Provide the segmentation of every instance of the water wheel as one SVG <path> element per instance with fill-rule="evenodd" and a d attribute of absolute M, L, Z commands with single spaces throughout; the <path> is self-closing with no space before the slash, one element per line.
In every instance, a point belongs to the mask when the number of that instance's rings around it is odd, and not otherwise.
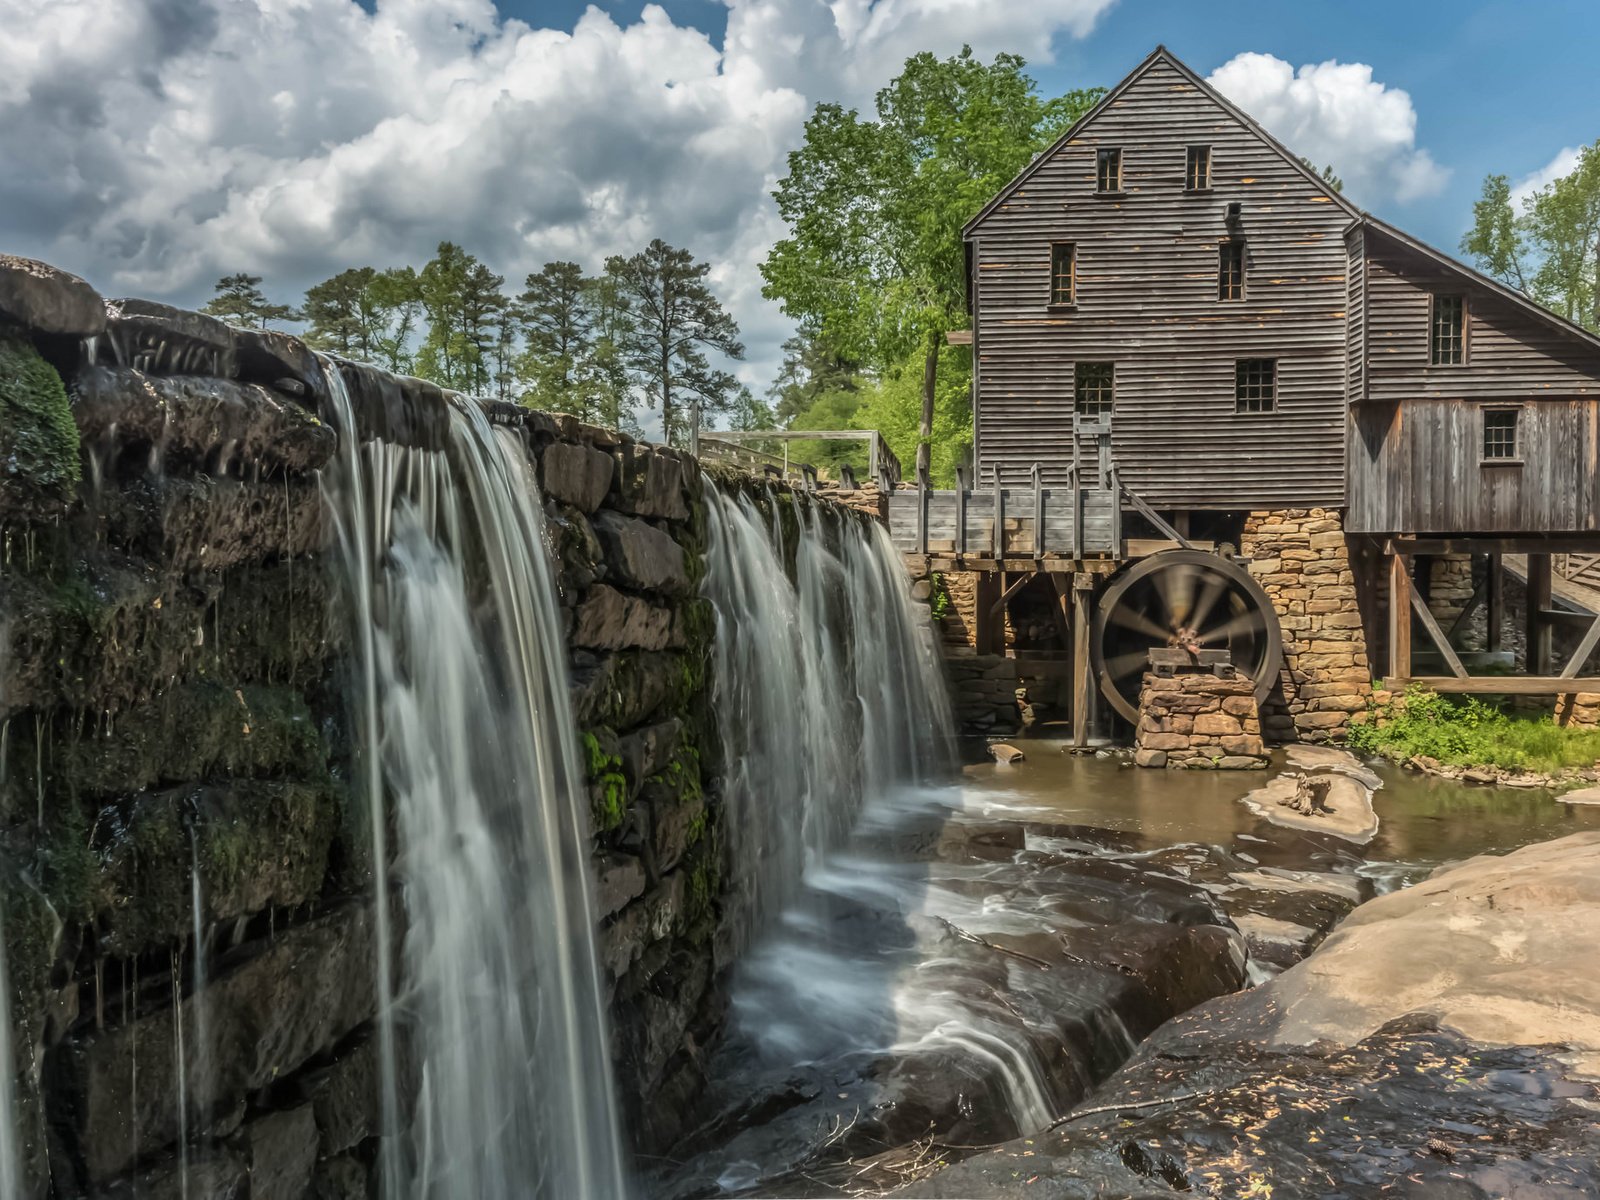
<path fill-rule="evenodd" d="M 1103 595 L 1095 613 L 1091 643 L 1092 664 L 1102 692 L 1120 715 L 1136 723 L 1142 679 L 1151 649 L 1227 650 L 1238 673 L 1254 681 L 1257 701 L 1264 701 L 1279 676 L 1282 648 L 1278 620 L 1266 593 L 1241 565 L 1215 554 L 1197 550 L 1168 550 L 1143 559 L 1119 574 Z"/>

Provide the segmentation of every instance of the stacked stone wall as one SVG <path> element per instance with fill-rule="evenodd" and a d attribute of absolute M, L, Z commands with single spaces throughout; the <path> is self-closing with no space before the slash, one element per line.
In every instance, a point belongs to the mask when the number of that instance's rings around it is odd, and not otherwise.
<path fill-rule="evenodd" d="M 217 1043 L 273 1047 L 270 1057 L 219 1061 L 204 1153 L 191 1146 L 191 1195 L 367 1196 L 375 1138 L 373 871 L 363 810 L 352 794 L 345 680 L 349 659 L 323 559 L 332 538 L 316 476 L 332 466 L 337 439 L 322 417 L 327 380 L 299 341 L 143 301 L 104 302 L 85 282 L 36 263 L 0 258 L 0 512 L 5 524 L 0 583 L 0 889 L 21 1114 L 23 1195 L 177 1194 L 174 993 L 190 979 L 192 862 L 197 862 L 211 964 L 206 1013 Z M 688 456 L 561 417 L 496 406 L 491 419 L 518 432 L 543 486 L 593 814 L 603 961 L 621 1083 L 642 1141 L 655 1150 L 669 1141 L 702 1077 L 696 1050 L 719 1021 L 711 934 L 726 898 L 718 832 L 719 749 L 710 710 L 710 609 L 697 595 L 704 570 L 705 508 L 700 471 Z M 412 445 L 439 446 L 447 403 L 435 385 L 352 366 L 344 369 L 362 431 Z"/>
<path fill-rule="evenodd" d="M 1427 590 L 1428 608 L 1443 630 L 1449 631 L 1464 610 L 1474 592 L 1473 562 L 1471 554 L 1450 554 L 1432 557 L 1429 561 L 1429 574 Z"/>
<path fill-rule="evenodd" d="M 1180 672 L 1167 677 L 1147 672 L 1141 685 L 1140 716 L 1135 739 L 1135 764 L 1142 767 L 1210 769 L 1258 769 L 1268 765 L 1261 723 L 1252 683 L 1244 677 L 1223 678 L 1203 672 Z"/>
<path fill-rule="evenodd" d="M 1288 509 L 1248 513 L 1240 550 L 1250 561 L 1249 572 L 1268 594 L 1279 617 L 1284 647 L 1284 664 L 1280 684 L 1263 713 L 1264 732 L 1272 740 L 1328 741 L 1346 735 L 1353 714 L 1366 710 L 1372 697 L 1371 670 L 1349 549 L 1338 509 Z"/>

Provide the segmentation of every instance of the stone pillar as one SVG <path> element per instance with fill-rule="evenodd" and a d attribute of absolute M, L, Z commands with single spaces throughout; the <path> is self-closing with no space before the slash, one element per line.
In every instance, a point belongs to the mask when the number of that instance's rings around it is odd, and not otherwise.
<path fill-rule="evenodd" d="M 1324 741 L 1343 737 L 1348 731 L 1351 714 L 1365 710 L 1371 699 L 1371 670 L 1346 539 L 1338 509 L 1290 509 L 1250 512 L 1241 539 L 1241 553 L 1251 559 L 1249 571 L 1267 593 L 1278 613 L 1284 646 L 1281 706 L 1270 705 L 1263 718 L 1268 736 L 1285 740 Z"/>
<path fill-rule="evenodd" d="M 1210 673 L 1182 672 L 1171 676 L 1145 675 L 1140 698 L 1140 716 L 1135 743 L 1135 764 L 1144 767 L 1239 769 L 1265 768 L 1268 762 L 1261 734 L 1261 722 L 1251 681 L 1244 677 L 1220 678 Z"/>
<path fill-rule="evenodd" d="M 1432 557 L 1429 562 L 1428 606 L 1441 628 L 1447 632 L 1459 617 L 1471 598 L 1474 590 L 1472 564 L 1472 556 L 1468 554 L 1446 554 Z"/>

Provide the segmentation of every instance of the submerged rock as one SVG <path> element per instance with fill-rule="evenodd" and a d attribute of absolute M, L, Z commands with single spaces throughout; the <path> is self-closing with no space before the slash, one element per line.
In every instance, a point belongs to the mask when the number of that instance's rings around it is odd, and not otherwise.
<path fill-rule="evenodd" d="M 988 746 L 989 752 L 996 762 L 1007 765 L 1023 761 L 1025 757 L 1024 752 L 1015 746 L 1007 743 L 995 743 Z"/>

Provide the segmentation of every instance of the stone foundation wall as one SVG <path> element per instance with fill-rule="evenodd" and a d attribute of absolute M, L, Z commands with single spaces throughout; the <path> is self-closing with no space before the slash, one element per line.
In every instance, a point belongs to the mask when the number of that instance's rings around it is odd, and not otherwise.
<path fill-rule="evenodd" d="M 1372 694 L 1371 672 L 1349 549 L 1337 509 L 1289 509 L 1251 512 L 1246 518 L 1240 552 L 1250 560 L 1249 572 L 1266 591 L 1279 616 L 1284 645 L 1284 666 L 1280 684 L 1263 711 L 1264 730 L 1269 740 L 1328 741 L 1347 734 L 1352 714 L 1366 710 Z"/>
<path fill-rule="evenodd" d="M 1255 769 L 1267 766 L 1260 716 L 1251 682 L 1244 677 L 1220 678 L 1210 673 L 1181 672 L 1168 677 L 1146 673 L 1140 694 L 1140 717 L 1135 740 L 1135 764 L 1142 767 L 1214 769 Z"/>
<path fill-rule="evenodd" d="M 348 659 L 323 557 L 331 535 L 316 480 L 335 454 L 320 366 L 299 341 L 140 301 L 104 302 L 85 282 L 21 260 L 0 259 L 0 724 L 0 897 L 22 1118 L 23 1196 L 177 1192 L 173 990 L 191 977 L 191 860 L 198 864 L 210 961 L 207 1010 L 217 1044 L 272 1046 L 271 1054 L 220 1061 L 205 1159 L 191 1155 L 194 1195 L 366 1196 L 374 1144 L 372 863 L 360 805 L 353 803 L 343 677 Z M 492 418 L 518 432 L 543 485 L 591 794 L 604 963 L 623 1096 L 643 1142 L 663 1146 L 701 1078 L 696 1050 L 720 1019 L 710 947 L 723 902 L 717 740 L 709 719 L 710 608 L 698 598 L 705 533 L 701 473 L 687 456 L 563 418 L 498 407 Z M 362 429 L 414 445 L 439 445 L 445 398 L 434 385 L 352 366 L 347 376 Z"/>
<path fill-rule="evenodd" d="M 1464 610 L 1474 591 L 1472 555 L 1468 554 L 1452 554 L 1433 557 L 1430 561 L 1427 593 L 1429 609 L 1444 631 L 1448 631 Z"/>

